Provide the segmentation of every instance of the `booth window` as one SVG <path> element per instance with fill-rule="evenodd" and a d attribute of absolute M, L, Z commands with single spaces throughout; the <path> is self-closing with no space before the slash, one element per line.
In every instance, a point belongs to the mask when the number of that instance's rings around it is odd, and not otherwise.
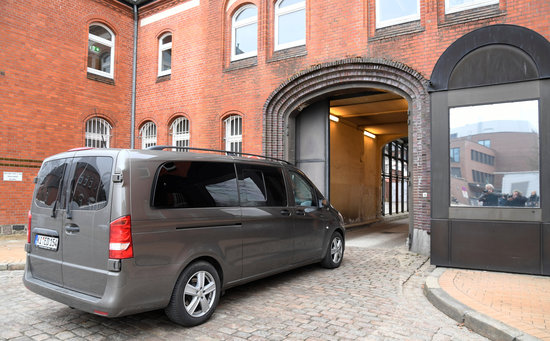
<path fill-rule="evenodd" d="M 539 100 L 534 100 L 510 102 L 449 108 L 451 172 L 450 183 L 451 206 L 539 207 L 540 172 L 539 157 Z M 458 158 L 460 148 L 470 157 Z M 459 174 L 465 177 L 455 176 Z"/>

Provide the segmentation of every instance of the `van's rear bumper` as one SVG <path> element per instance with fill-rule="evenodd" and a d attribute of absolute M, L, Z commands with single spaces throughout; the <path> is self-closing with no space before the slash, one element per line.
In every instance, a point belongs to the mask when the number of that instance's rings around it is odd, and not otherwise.
<path fill-rule="evenodd" d="M 31 291 L 45 297 L 79 310 L 93 314 L 108 317 L 118 317 L 148 311 L 164 308 L 168 304 L 169 298 L 169 294 L 167 299 L 152 296 L 148 299 L 142 300 L 136 299 L 135 292 L 136 288 L 132 286 L 132 282 L 128 280 L 123 272 L 113 273 L 109 278 L 104 293 L 102 297 L 97 297 L 86 294 L 38 279 L 33 277 L 28 260 L 25 267 L 23 279 L 24 285 Z M 146 288 L 140 287 L 139 291 L 146 290 L 144 291 L 155 292 L 153 288 Z"/>

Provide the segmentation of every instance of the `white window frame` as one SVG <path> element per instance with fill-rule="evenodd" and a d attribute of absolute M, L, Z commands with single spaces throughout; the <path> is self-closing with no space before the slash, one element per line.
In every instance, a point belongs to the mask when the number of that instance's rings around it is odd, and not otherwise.
<path fill-rule="evenodd" d="M 307 27 L 307 22 L 306 1 L 304 0 L 301 2 L 293 5 L 287 6 L 281 9 L 280 5 L 283 0 L 279 0 L 275 3 L 274 26 L 274 51 L 281 50 L 297 46 L 306 45 Z M 279 17 L 294 12 L 300 11 L 304 10 L 305 14 L 304 19 L 306 22 L 304 24 L 306 28 L 304 34 L 304 38 L 290 42 L 282 44 L 278 44 L 279 38 Z"/>
<path fill-rule="evenodd" d="M 231 33 L 232 31 L 231 50 L 231 61 L 233 61 L 251 57 L 257 55 L 258 25 L 258 15 L 248 18 L 237 21 L 237 17 L 245 10 L 251 8 L 255 8 L 257 14 L 257 7 L 254 5 L 246 5 L 236 11 L 232 18 L 232 26 Z M 235 50 L 236 38 L 236 31 L 240 28 L 251 25 L 256 24 L 256 50 L 244 53 L 237 55 Z"/>
<path fill-rule="evenodd" d="M 110 68 L 110 72 L 106 72 L 99 70 L 93 68 L 87 67 L 87 71 L 90 73 L 109 78 L 114 78 L 114 67 L 115 45 L 115 35 L 111 29 L 104 25 L 100 23 L 91 23 L 88 28 L 88 43 L 91 39 L 91 41 L 99 43 L 104 45 L 110 47 L 110 58 L 109 62 Z M 99 26 L 107 30 L 111 35 L 111 40 L 107 40 L 105 39 L 90 33 L 90 28 L 93 26 Z M 90 53 L 89 48 L 87 53 Z"/>
<path fill-rule="evenodd" d="M 231 152 L 242 152 L 242 117 L 239 115 L 232 115 L 224 120 L 224 125 L 225 137 L 224 135 L 225 143 L 225 150 Z M 235 144 L 240 146 L 240 150 L 236 150 L 232 147 L 236 145 Z"/>
<path fill-rule="evenodd" d="M 153 146 L 157 145 L 157 128 L 155 123 L 151 121 L 150 121 L 148 122 L 147 122 L 141 127 L 140 132 L 140 137 L 142 141 L 141 144 L 142 149 L 145 149 L 151 146 Z"/>
<path fill-rule="evenodd" d="M 499 4 L 499 0 L 475 0 L 469 3 L 455 6 L 451 6 L 450 4 L 450 0 L 445 0 L 445 14 L 455 13 L 458 12 L 475 8 L 491 5 L 495 4 Z"/>
<path fill-rule="evenodd" d="M 171 34 L 173 33 L 165 33 L 159 38 L 158 43 L 159 48 L 158 51 L 158 77 L 163 76 L 171 74 L 172 64 L 172 60 L 170 63 L 170 69 L 162 71 L 162 62 L 163 52 L 168 50 L 172 50 L 173 35 Z M 172 40 L 168 43 L 164 44 L 162 42 L 167 36 L 172 36 Z"/>
<path fill-rule="evenodd" d="M 85 132 L 85 147 L 102 148 L 110 148 L 110 142 L 112 126 L 106 120 L 99 117 L 95 117 L 86 121 Z M 87 142 L 91 141 L 91 145 Z"/>
<path fill-rule="evenodd" d="M 190 147 L 190 124 L 189 120 L 185 117 L 178 117 L 172 124 L 170 128 L 171 133 L 172 137 L 172 145 L 182 147 Z"/>
<path fill-rule="evenodd" d="M 385 0 L 376 0 L 376 11 L 375 15 L 376 19 L 376 28 L 382 28 L 399 24 L 415 21 L 420 19 L 420 0 L 416 0 L 417 6 L 417 13 L 396 18 L 382 21 L 380 14 L 379 16 L 380 10 L 380 3 Z"/>

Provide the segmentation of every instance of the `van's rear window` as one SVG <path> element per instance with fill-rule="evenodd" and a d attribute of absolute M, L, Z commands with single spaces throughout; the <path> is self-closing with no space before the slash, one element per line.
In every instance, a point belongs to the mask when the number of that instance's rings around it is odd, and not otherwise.
<path fill-rule="evenodd" d="M 45 162 L 42 166 L 38 174 L 37 179 L 38 179 L 37 184 L 38 188 L 36 192 L 35 201 L 38 206 L 45 207 L 52 207 L 57 200 L 60 200 L 64 175 L 67 163 L 67 159 L 62 159 L 60 160 L 56 160 Z"/>
<path fill-rule="evenodd" d="M 98 210 L 106 206 L 108 199 L 110 189 L 113 159 L 110 157 L 82 157 L 80 158 L 75 158 L 73 162 L 75 166 L 71 181 L 71 190 L 69 198 L 69 202 L 72 210 Z"/>
<path fill-rule="evenodd" d="M 169 162 L 162 165 L 157 172 L 156 180 L 153 190 L 153 195 L 152 206 L 158 208 L 193 208 L 216 207 L 224 207 L 239 206 L 237 183 L 235 169 L 233 163 L 177 161 L 178 162 Z"/>

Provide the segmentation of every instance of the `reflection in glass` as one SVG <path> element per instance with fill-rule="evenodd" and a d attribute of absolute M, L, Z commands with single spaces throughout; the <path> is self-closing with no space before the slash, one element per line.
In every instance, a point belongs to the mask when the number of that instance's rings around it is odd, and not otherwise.
<path fill-rule="evenodd" d="M 279 16 L 278 34 L 278 38 L 277 45 L 289 44 L 293 42 L 305 40 L 305 9 L 299 11 L 293 12 Z"/>
<path fill-rule="evenodd" d="M 539 207 L 539 147 L 538 100 L 451 108 L 449 116 L 450 134 L 450 184 L 451 206 L 531 207 Z"/>

